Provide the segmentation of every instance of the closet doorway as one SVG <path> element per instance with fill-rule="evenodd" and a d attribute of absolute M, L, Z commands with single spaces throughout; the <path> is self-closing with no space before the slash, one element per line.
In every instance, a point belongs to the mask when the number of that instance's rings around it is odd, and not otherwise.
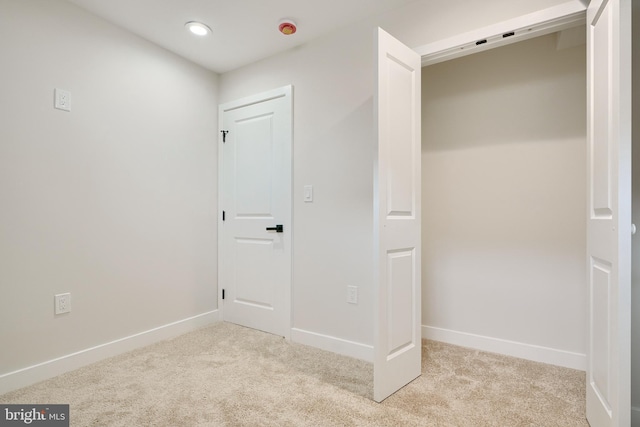
<path fill-rule="evenodd" d="M 578 369 L 585 369 L 587 299 L 585 246 L 586 242 L 586 69 L 585 30 L 584 26 L 569 30 L 582 35 L 571 45 L 562 44 L 562 33 L 550 34 L 423 68 L 423 166 L 423 322 L 428 337 Z M 514 344 L 508 349 L 505 344 L 493 338 Z"/>
<path fill-rule="evenodd" d="M 540 91 L 525 97 L 519 94 L 520 87 L 506 68 L 494 72 L 507 84 L 508 96 L 477 103 L 468 115 L 469 100 L 447 116 L 423 125 L 423 255 L 423 298 L 425 334 L 446 341 L 465 341 L 496 346 L 495 351 L 525 351 L 524 357 L 558 357 L 557 364 L 576 363 L 584 351 L 583 364 L 587 372 L 587 414 L 592 425 L 625 425 L 629 415 L 629 323 L 631 209 L 630 106 L 630 1 L 592 1 L 587 12 L 587 84 L 586 103 L 589 121 L 582 128 L 583 148 L 586 152 L 586 179 L 575 194 L 588 194 L 581 215 L 574 218 L 561 209 L 566 203 L 578 205 L 571 190 L 559 188 L 576 176 L 572 160 L 581 154 L 566 147 L 565 158 L 570 168 L 563 171 L 563 164 L 552 164 L 560 157 L 551 148 L 580 135 L 565 132 L 567 109 L 556 110 L 562 102 L 543 80 Z M 462 91 L 456 89 L 479 79 L 490 66 L 465 64 L 466 78 L 454 85 L 452 95 L 441 99 L 435 108 L 443 111 L 465 96 L 487 95 L 484 85 Z M 578 306 L 558 283 L 566 283 L 577 277 L 561 277 L 569 259 L 576 258 L 575 273 L 583 263 L 582 296 L 587 315 L 580 319 Z M 556 239 L 570 227 L 580 228 L 582 220 L 586 250 L 580 261 Z M 588 323 L 582 335 L 578 327 L 565 329 L 577 351 L 563 349 L 559 320 L 567 318 Z M 425 143 L 434 129 L 436 145 L 447 140 L 434 128 L 448 122 L 447 132 L 458 135 L 438 148 Z M 552 103 L 546 108 L 521 117 L 516 114 L 530 108 L 531 101 L 541 97 Z M 556 111 L 548 125 L 536 126 L 537 120 L 550 110 Z M 535 76 L 520 83 L 534 87 L 540 80 Z M 454 39 L 439 43 L 455 52 Z M 540 133 L 550 128 L 561 131 L 553 137 Z M 529 283 L 509 295 L 515 283 Z M 566 309 L 571 303 L 577 309 L 568 317 Z M 423 76 L 423 88 L 431 87 L 428 76 Z M 470 126 L 479 117 L 483 118 L 478 129 Z M 513 135 L 519 145 L 505 144 Z M 490 120 L 491 112 L 502 118 L 497 122 Z M 581 243 L 571 239 L 568 246 L 579 247 Z M 439 169 L 446 169 L 444 175 L 430 175 Z M 441 287 L 436 299 L 431 287 Z M 423 104 L 424 115 L 429 115 L 429 105 Z M 429 192 L 429 183 L 436 188 L 433 197 Z M 533 343 L 550 340 L 548 347 Z M 443 73 L 449 78 L 457 73 L 450 70 Z M 446 54 L 446 48 L 431 51 Z M 523 117 L 522 126 L 513 126 Z M 530 62 L 525 71 L 536 66 Z M 503 336 L 514 333 L 515 339 Z"/>

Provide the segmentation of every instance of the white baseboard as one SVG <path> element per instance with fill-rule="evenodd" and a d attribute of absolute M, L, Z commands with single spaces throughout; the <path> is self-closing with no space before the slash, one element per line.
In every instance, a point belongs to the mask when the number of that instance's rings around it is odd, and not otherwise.
<path fill-rule="evenodd" d="M 294 328 L 291 329 L 291 341 L 318 348 L 369 362 L 373 362 L 373 346 L 359 343 L 321 334 Z"/>
<path fill-rule="evenodd" d="M 209 312 L 178 321 L 93 347 L 11 372 L 0 375 L 0 395 L 56 376 L 69 371 L 142 347 L 189 332 L 221 320 L 219 309 Z"/>
<path fill-rule="evenodd" d="M 586 370 L 586 354 L 576 353 L 534 345 L 466 333 L 422 325 L 422 337 L 424 338 L 479 350 L 496 353 L 548 364 L 570 368 L 583 371 Z"/>
<path fill-rule="evenodd" d="M 631 427 L 640 427 L 640 407 L 632 407 L 631 412 Z"/>

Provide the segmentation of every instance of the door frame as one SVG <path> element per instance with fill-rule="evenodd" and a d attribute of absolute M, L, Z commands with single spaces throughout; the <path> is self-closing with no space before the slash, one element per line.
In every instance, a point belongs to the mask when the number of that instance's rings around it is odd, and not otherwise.
<path fill-rule="evenodd" d="M 288 282 L 284 290 L 284 307 L 286 321 L 284 336 L 285 340 L 291 340 L 292 320 L 292 294 L 293 272 L 293 259 L 294 255 L 293 244 L 294 219 L 293 214 L 293 93 L 293 85 L 288 85 L 248 96 L 218 105 L 218 166 L 217 175 L 218 183 L 217 188 L 218 192 L 217 197 L 218 210 L 217 217 L 217 289 L 218 297 L 217 302 L 221 321 L 224 321 L 224 306 L 222 293 L 223 287 L 222 266 L 223 241 L 222 237 L 223 225 L 223 212 L 224 158 L 223 126 L 225 112 L 251 105 L 283 97 L 287 98 L 291 122 L 288 151 L 290 155 L 289 162 L 289 213 L 290 223 L 288 233 L 282 233 L 291 250 L 288 265 Z"/>

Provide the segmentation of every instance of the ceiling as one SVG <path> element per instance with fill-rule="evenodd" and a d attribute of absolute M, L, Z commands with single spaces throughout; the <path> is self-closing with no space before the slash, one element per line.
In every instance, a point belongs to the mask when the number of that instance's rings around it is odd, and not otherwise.
<path fill-rule="evenodd" d="M 215 72 L 223 73 L 305 43 L 321 35 L 371 16 L 406 4 L 414 0 L 107 0 L 67 0 L 125 29 Z M 200 21 L 212 28 L 212 34 L 207 37 L 200 38 L 189 33 L 184 26 L 187 21 Z M 285 36 L 278 32 L 278 23 L 285 18 L 292 19 L 297 24 L 298 30 L 295 35 Z"/>

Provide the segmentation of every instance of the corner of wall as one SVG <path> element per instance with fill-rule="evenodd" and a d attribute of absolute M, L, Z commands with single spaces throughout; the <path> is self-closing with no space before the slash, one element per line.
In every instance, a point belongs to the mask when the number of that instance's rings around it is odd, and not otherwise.
<path fill-rule="evenodd" d="M 1 1 L 0 26 L 0 51 L 4 55 L 0 73 L 5 101 L 0 103 L 0 113 L 6 118 L 0 127 L 0 243 L 1 323 L 0 342 L 12 344 L 0 351 L 0 373 L 3 385 L 41 378 L 121 350 L 167 336 L 164 331 L 179 331 L 216 316 L 217 117 L 218 89 L 217 75 L 64 0 Z M 53 296 L 70 292 L 74 306 L 69 314 L 54 315 Z M 56 110 L 52 101 L 55 87 L 71 91 L 71 111 Z M 35 33 L 22 24 L 26 21 L 39 29 Z"/>
<path fill-rule="evenodd" d="M 195 316 L 125 337 L 40 363 L 11 372 L 0 375 L 0 395 L 62 374 L 108 358 L 134 350 L 163 340 L 167 340 L 175 337 L 215 323 L 222 320 L 218 309 L 210 312 Z"/>

